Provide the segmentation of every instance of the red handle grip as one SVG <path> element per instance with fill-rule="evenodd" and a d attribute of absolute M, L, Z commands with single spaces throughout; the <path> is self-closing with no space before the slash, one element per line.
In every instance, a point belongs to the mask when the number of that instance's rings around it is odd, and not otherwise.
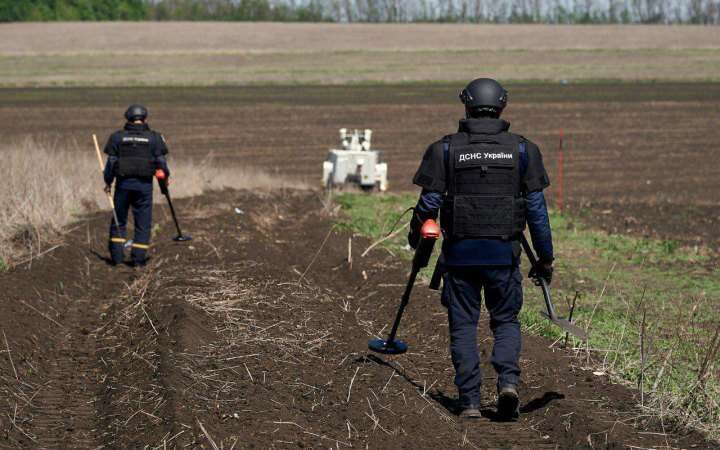
<path fill-rule="evenodd" d="M 421 228 L 420 233 L 422 239 L 431 239 L 435 240 L 439 238 L 441 234 L 441 230 L 439 226 L 436 221 L 432 219 L 427 219 L 423 224 Z"/>

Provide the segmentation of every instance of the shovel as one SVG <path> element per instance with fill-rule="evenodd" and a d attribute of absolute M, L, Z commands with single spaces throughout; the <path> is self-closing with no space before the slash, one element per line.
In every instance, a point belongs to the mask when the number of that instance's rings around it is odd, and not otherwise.
<path fill-rule="evenodd" d="M 114 202 L 112 195 L 108 192 L 107 196 L 113 215 L 113 220 L 117 231 L 119 232 L 120 227 L 118 218 Z M 94 133 L 93 135 L 93 139 L 97 157 L 99 162 L 100 172 L 103 173 L 104 171 L 104 164 L 99 145 L 97 137 Z"/>
<path fill-rule="evenodd" d="M 401 301 L 395 320 L 390 333 L 386 340 L 380 339 L 373 339 L 368 342 L 368 348 L 372 351 L 383 354 L 394 355 L 406 353 L 408 347 L 406 343 L 396 338 L 396 334 L 405 308 L 409 301 L 411 292 L 415 282 L 418 273 L 422 268 L 427 267 L 436 241 L 440 236 L 440 228 L 434 220 L 430 219 L 424 222 L 420 232 L 421 240 L 417 248 L 413 259 L 412 270 L 403 295 Z"/>
<path fill-rule="evenodd" d="M 582 340 L 587 340 L 587 333 L 582 329 L 568 320 L 557 316 L 554 306 L 552 302 L 548 284 L 544 278 L 538 276 L 533 279 L 542 289 L 547 312 L 541 311 L 541 314 L 566 332 L 571 334 Z M 538 262 L 536 257 L 531 248 L 524 234 L 521 234 L 521 243 L 533 269 L 537 266 Z"/>
<path fill-rule="evenodd" d="M 179 225 L 173 205 L 171 199 L 165 174 L 162 169 L 158 169 L 155 174 L 162 194 L 167 198 L 168 204 L 170 208 L 172 217 L 177 230 L 177 236 L 173 240 L 177 242 L 184 242 L 192 240 L 192 237 L 189 235 L 184 235 L 181 230 Z"/>

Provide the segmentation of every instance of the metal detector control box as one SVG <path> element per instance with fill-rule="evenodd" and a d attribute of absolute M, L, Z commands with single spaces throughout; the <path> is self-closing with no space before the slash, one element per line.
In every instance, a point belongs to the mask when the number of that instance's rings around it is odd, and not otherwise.
<path fill-rule="evenodd" d="M 380 162 L 380 152 L 376 150 L 371 150 L 372 130 L 366 129 L 362 131 L 354 130 L 351 135 L 345 127 L 339 130 L 342 149 L 331 149 L 323 166 L 322 184 L 324 188 L 341 188 L 354 185 L 366 191 L 377 190 L 383 192 L 387 190 L 387 164 Z"/>

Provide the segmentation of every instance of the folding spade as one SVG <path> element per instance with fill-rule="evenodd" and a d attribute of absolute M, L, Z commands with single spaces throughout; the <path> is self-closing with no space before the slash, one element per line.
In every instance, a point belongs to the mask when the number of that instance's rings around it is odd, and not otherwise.
<path fill-rule="evenodd" d="M 396 339 L 396 334 L 405 308 L 409 301 L 412 289 L 419 271 L 428 265 L 435 243 L 440 236 L 440 228 L 434 220 L 430 219 L 425 221 L 420 231 L 421 239 L 414 256 L 412 266 L 412 270 L 407 284 L 392 328 L 387 340 L 379 339 L 373 339 L 368 342 L 368 348 L 372 351 L 379 353 L 393 355 L 405 353 L 408 348 L 407 344 L 400 340 Z"/>
<path fill-rule="evenodd" d="M 583 340 L 587 340 L 587 335 L 585 331 L 576 325 L 564 318 L 558 317 L 551 299 L 549 288 L 545 279 L 539 276 L 538 276 L 533 279 L 542 289 L 547 311 L 547 313 L 541 310 L 541 314 L 547 318 L 553 323 L 561 328 L 565 331 Z M 529 244 L 524 234 L 521 234 L 521 244 L 529 260 L 532 267 L 534 268 L 538 265 L 538 261 Z"/>

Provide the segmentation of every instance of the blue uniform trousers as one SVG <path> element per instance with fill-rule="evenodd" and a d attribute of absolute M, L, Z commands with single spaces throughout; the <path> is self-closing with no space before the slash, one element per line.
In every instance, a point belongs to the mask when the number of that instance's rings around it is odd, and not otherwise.
<path fill-rule="evenodd" d="M 152 183 L 149 189 L 129 189 L 122 187 L 116 187 L 114 195 L 115 208 L 119 226 L 115 226 L 114 219 L 111 219 L 109 247 L 112 261 L 116 264 L 121 263 L 124 258 L 124 249 L 127 233 L 128 212 L 132 208 L 134 222 L 134 234 L 131 255 L 133 263 L 141 265 L 147 261 L 147 253 L 150 244 L 152 220 Z"/>
<path fill-rule="evenodd" d="M 444 285 L 442 295 L 443 304 L 448 308 L 451 356 L 456 373 L 455 382 L 459 392 L 461 405 L 480 405 L 480 386 L 482 382 L 477 339 L 477 333 L 481 304 L 481 291 L 484 292 L 485 304 L 490 316 L 490 326 L 494 336 L 494 341 L 491 362 L 498 375 L 498 386 L 518 385 L 520 376 L 519 359 L 521 348 L 521 335 L 518 317 L 523 303 L 522 276 L 519 267 L 511 266 L 502 268 L 450 268 L 444 276 Z"/>

